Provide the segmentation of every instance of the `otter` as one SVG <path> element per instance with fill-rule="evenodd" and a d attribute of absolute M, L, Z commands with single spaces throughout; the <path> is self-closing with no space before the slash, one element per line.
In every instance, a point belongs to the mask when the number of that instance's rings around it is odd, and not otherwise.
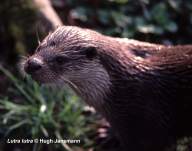
<path fill-rule="evenodd" d="M 125 38 L 117 38 L 103 35 L 92 30 L 73 26 L 63 26 L 58 28 L 47 36 L 46 36 L 36 49 L 35 53 L 26 59 L 23 64 L 23 68 L 26 73 L 31 75 L 33 79 L 41 83 L 69 84 L 79 96 L 83 98 L 88 105 L 92 106 L 107 119 L 120 142 L 124 151 L 161 151 L 171 144 L 174 144 L 178 138 L 192 134 L 192 123 L 190 119 L 192 114 L 192 45 L 167 46 L 159 44 L 153 44 Z"/>

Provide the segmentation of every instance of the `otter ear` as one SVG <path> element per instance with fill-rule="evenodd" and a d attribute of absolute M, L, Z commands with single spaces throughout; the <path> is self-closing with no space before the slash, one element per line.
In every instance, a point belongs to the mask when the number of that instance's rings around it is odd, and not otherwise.
<path fill-rule="evenodd" d="M 95 47 L 91 46 L 89 48 L 88 46 L 85 50 L 85 54 L 88 59 L 92 59 L 96 57 L 97 55 L 97 49 Z"/>

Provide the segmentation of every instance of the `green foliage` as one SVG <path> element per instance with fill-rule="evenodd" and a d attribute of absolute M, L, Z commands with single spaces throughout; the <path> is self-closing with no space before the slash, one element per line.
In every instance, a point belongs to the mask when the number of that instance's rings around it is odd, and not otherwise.
<path fill-rule="evenodd" d="M 79 25 L 88 27 L 93 28 L 102 32 L 109 35 L 116 36 L 124 37 L 133 38 L 145 41 L 161 43 L 168 40 L 172 43 L 190 43 L 192 37 L 191 20 L 192 12 L 192 1 L 188 0 L 159 0 L 155 1 L 151 0 L 103 0 L 105 1 L 94 0 L 93 2 L 85 1 L 81 1 L 69 0 L 66 6 L 69 5 L 70 9 L 69 14 L 64 14 L 65 16 L 69 16 L 75 20 L 76 25 Z M 74 17 L 73 14 L 77 14 Z"/>
<path fill-rule="evenodd" d="M 64 139 L 81 139 L 81 147 L 84 143 L 89 144 L 91 143 L 88 138 L 86 134 L 91 129 L 86 124 L 92 122 L 82 114 L 83 110 L 82 105 L 78 98 L 71 91 L 67 89 L 59 89 L 51 87 L 44 86 L 40 86 L 29 78 L 22 80 L 20 80 L 3 68 L 1 66 L 0 70 L 10 79 L 12 85 L 9 89 L 9 97 L 2 97 L 0 100 L 0 108 L 1 112 L 0 121 L 0 128 L 1 126 L 0 136 L 4 136 L 4 139 L 9 138 L 26 138 L 30 139 L 43 138 L 49 139 L 47 138 L 55 139 L 53 138 Z M 35 147 L 40 149 L 43 144 L 34 144 L 34 151 L 36 151 Z M 52 145 L 51 149 L 52 148 L 58 148 L 58 145 Z"/>

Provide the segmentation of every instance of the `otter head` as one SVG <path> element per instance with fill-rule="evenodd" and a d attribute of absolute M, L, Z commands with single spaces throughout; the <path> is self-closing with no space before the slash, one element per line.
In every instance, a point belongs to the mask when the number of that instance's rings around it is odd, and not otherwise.
<path fill-rule="evenodd" d="M 93 34 L 95 34 L 94 38 L 96 38 L 97 35 L 98 34 L 90 30 L 78 28 L 79 27 L 63 26 L 65 27 L 60 27 L 46 37 L 39 45 L 33 55 L 26 59 L 24 63 L 24 71 L 30 75 L 31 75 L 33 79 L 41 83 L 69 84 L 74 90 L 78 93 L 91 105 L 96 106 L 99 102 L 101 103 L 110 88 L 110 78 L 107 71 L 101 63 L 97 44 L 96 39 L 93 39 Z"/>

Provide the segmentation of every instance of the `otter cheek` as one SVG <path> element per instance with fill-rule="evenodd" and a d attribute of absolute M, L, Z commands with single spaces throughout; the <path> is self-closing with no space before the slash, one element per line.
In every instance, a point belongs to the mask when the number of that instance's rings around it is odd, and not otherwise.
<path fill-rule="evenodd" d="M 57 78 L 54 76 L 53 75 L 51 72 L 52 71 L 47 70 L 43 70 L 37 74 L 32 75 L 32 78 L 36 81 L 42 84 L 48 83 L 52 83 L 52 81 L 53 81 Z"/>

